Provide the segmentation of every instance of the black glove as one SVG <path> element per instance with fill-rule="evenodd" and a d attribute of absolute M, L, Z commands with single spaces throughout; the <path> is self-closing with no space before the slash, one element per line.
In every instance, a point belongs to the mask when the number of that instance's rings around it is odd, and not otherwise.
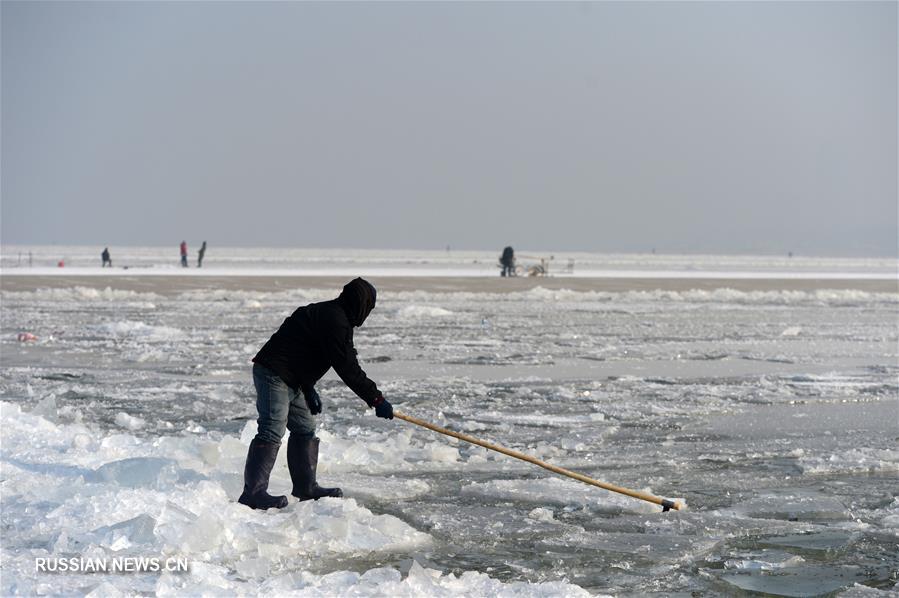
<path fill-rule="evenodd" d="M 375 405 L 376 416 L 382 418 L 389 419 L 393 419 L 393 409 L 391 404 L 387 400 L 382 397 L 380 397 L 378 402 Z"/>
<path fill-rule="evenodd" d="M 317 392 L 314 387 L 303 388 L 303 392 L 306 403 L 312 415 L 318 414 L 322 412 L 322 403 L 318 393 Z"/>

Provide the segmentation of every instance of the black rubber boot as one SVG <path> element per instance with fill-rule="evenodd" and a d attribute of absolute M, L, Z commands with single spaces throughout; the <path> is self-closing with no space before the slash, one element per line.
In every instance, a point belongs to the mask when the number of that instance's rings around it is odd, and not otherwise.
<path fill-rule="evenodd" d="M 275 463 L 280 444 L 266 443 L 254 438 L 250 445 L 246 462 L 244 476 L 245 483 L 243 493 L 237 501 L 254 509 L 285 508 L 289 502 L 286 496 L 272 496 L 267 493 L 271 471 Z"/>
<path fill-rule="evenodd" d="M 343 497 L 341 488 L 324 488 L 319 486 L 316 481 L 316 473 L 320 439 L 316 437 L 302 437 L 291 434 L 288 441 L 288 465 L 293 485 L 292 495 L 298 498 L 302 501 L 312 499 L 317 500 L 323 497 Z"/>

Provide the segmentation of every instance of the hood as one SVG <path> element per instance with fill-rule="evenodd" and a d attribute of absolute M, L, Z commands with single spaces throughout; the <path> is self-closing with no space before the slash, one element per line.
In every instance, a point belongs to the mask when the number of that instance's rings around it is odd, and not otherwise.
<path fill-rule="evenodd" d="M 367 281 L 361 278 L 356 278 L 345 285 L 340 295 L 337 299 L 338 303 L 343 307 L 352 326 L 356 327 L 361 326 L 375 306 L 377 293 L 375 287 Z"/>

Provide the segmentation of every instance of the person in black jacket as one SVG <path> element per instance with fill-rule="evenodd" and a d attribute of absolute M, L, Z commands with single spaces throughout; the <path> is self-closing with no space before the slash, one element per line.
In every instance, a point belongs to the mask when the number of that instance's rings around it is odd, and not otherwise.
<path fill-rule="evenodd" d="M 207 246 L 207 242 L 203 241 L 201 246 L 198 252 L 198 260 L 197 267 L 200 268 L 202 267 L 202 262 L 204 258 Z"/>
<path fill-rule="evenodd" d="M 503 251 L 500 258 L 500 263 L 502 267 L 501 274 L 503 277 L 516 275 L 515 268 L 515 262 L 514 251 L 511 246 L 506 246 Z"/>
<path fill-rule="evenodd" d="M 353 328 L 361 326 L 376 304 L 376 290 L 367 280 L 357 278 L 345 285 L 338 299 L 302 306 L 286 319 L 253 359 L 253 376 L 257 393 L 258 431 L 249 448 L 244 474 L 244 490 L 238 501 L 254 509 L 282 508 L 287 505 L 287 496 L 272 496 L 267 493 L 270 474 L 275 462 L 285 430 L 290 430 L 287 449 L 288 466 L 293 486 L 292 495 L 302 500 L 342 496 L 341 488 L 321 488 L 316 481 L 319 440 L 315 435 L 314 416 L 322 411 L 321 399 L 315 389 L 316 382 L 332 367 L 344 382 L 381 418 L 393 419 L 393 408 L 360 366 L 353 343 Z"/>

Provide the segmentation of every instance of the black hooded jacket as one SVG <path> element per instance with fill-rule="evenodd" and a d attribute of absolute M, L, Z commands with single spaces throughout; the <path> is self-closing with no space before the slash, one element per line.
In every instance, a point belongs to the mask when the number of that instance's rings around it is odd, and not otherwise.
<path fill-rule="evenodd" d="M 338 298 L 334 300 L 310 304 L 299 308 L 283 322 L 281 326 L 252 360 L 276 372 L 289 387 L 305 389 L 314 385 L 331 367 L 350 388 L 371 407 L 381 395 L 375 383 L 369 379 L 359 364 L 353 342 L 353 327 L 361 326 L 376 304 L 376 290 L 370 283 L 361 278 L 356 278 L 347 284 Z"/>

